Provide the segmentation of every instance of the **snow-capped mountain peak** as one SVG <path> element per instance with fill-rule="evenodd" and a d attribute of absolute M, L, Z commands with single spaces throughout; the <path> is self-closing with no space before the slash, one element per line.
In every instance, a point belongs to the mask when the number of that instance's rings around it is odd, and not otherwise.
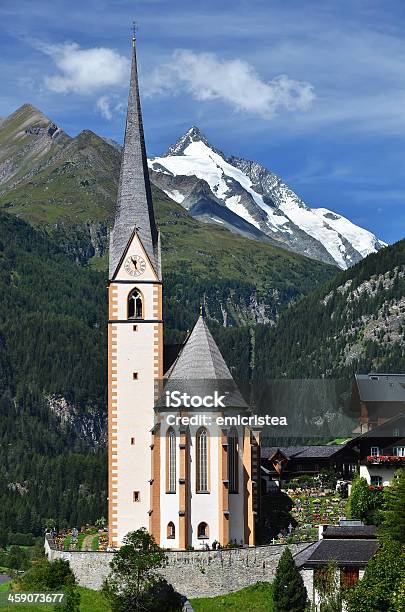
<path fill-rule="evenodd" d="M 189 145 L 195 142 L 200 142 L 204 143 L 207 147 L 216 152 L 222 155 L 221 151 L 218 151 L 211 145 L 203 134 L 198 127 L 192 126 L 187 132 L 176 141 L 176 143 L 170 146 L 164 156 L 183 155 L 185 151 Z"/>
<path fill-rule="evenodd" d="M 316 259 L 346 268 L 385 245 L 372 233 L 355 225 L 347 219 L 325 208 L 311 208 L 279 177 L 258 163 L 236 157 L 227 157 L 219 150 L 213 147 L 197 127 L 193 126 L 161 157 L 157 157 L 149 161 L 152 181 L 172 198 L 187 208 L 191 215 L 204 221 L 220 223 L 232 230 L 247 236 L 266 241 Z"/>

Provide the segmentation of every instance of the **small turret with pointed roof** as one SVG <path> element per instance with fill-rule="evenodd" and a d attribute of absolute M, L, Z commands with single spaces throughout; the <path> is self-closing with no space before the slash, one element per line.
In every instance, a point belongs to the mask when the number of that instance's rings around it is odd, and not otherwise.
<path fill-rule="evenodd" d="M 216 343 L 210 332 L 204 317 L 204 306 L 200 305 L 200 315 L 193 329 L 186 339 L 182 348 L 177 358 L 165 375 L 168 385 L 164 389 L 171 390 L 170 382 L 175 383 L 175 389 L 181 388 L 181 381 L 187 385 L 183 388 L 192 394 L 196 393 L 200 395 L 209 394 L 215 389 L 226 392 L 225 406 L 244 409 L 248 408 Z"/>
<path fill-rule="evenodd" d="M 160 258 L 158 232 L 156 226 L 153 208 L 152 196 L 148 170 L 138 80 L 135 31 L 132 40 L 132 61 L 124 144 L 122 158 L 114 224 L 110 237 L 110 256 L 109 275 L 110 279 L 114 278 L 118 266 L 132 235 L 136 231 L 155 271 L 160 277 Z"/>

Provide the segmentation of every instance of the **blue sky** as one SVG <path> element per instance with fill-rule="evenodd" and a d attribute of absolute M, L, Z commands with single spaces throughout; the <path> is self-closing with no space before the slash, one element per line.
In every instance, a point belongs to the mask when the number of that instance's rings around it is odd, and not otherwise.
<path fill-rule="evenodd" d="M 2 0 L 0 7 L 0 116 L 6 116 L 25 102 L 31 102 L 73 135 L 86 128 L 121 142 L 125 115 L 130 49 L 130 24 L 134 18 L 139 22 L 138 57 L 148 155 L 160 154 L 193 124 L 198 125 L 212 143 L 225 152 L 256 160 L 282 176 L 309 205 L 331 208 L 377 234 L 390 243 L 405 236 L 405 37 L 405 3 L 401 0 L 193 0 L 34 0 Z"/>

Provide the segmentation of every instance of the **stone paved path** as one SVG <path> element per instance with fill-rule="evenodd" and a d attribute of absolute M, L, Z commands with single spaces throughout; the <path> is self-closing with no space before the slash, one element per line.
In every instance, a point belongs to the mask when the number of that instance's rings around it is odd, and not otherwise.
<path fill-rule="evenodd" d="M 93 549 L 91 548 L 93 539 L 96 535 L 97 534 L 90 534 L 85 537 L 83 541 L 82 548 L 83 551 L 90 551 Z"/>

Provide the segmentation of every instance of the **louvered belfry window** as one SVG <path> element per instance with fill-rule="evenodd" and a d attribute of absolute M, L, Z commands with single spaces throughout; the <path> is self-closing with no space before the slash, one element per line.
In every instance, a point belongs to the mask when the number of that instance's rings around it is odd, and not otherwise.
<path fill-rule="evenodd" d="M 143 319 L 143 301 L 141 293 L 138 289 L 134 288 L 129 294 L 128 299 L 128 319 Z"/>

